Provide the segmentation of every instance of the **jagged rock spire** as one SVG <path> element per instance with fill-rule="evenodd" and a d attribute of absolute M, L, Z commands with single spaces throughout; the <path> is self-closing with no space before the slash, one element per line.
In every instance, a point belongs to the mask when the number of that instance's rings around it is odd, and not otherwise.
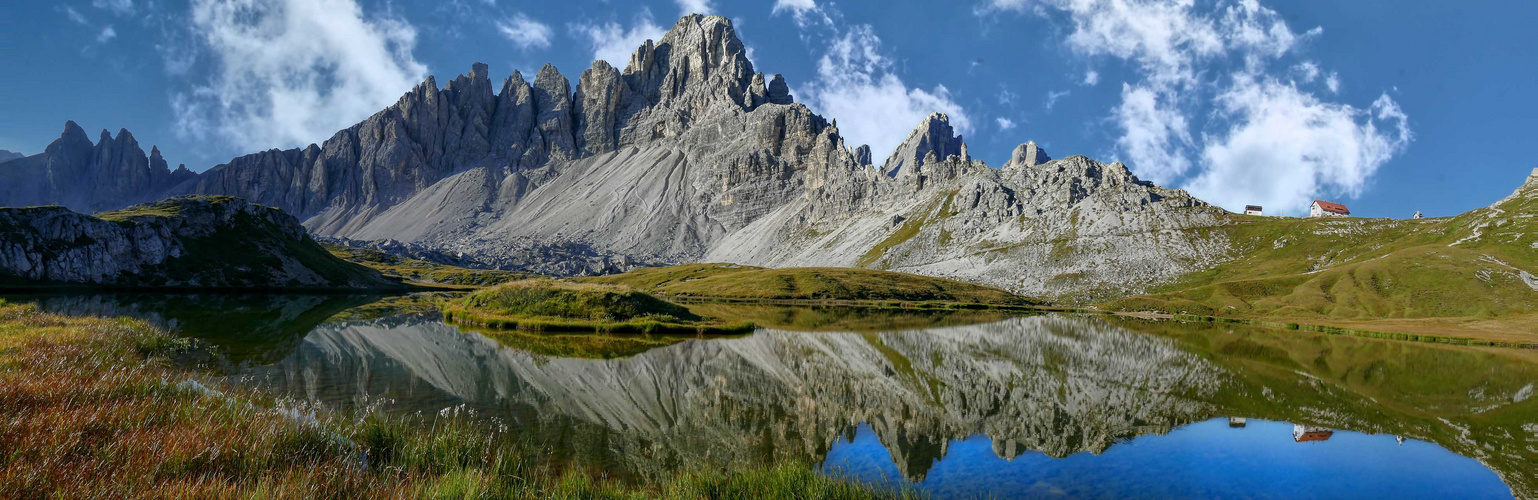
<path fill-rule="evenodd" d="M 882 166 L 881 173 L 890 177 L 895 177 L 901 172 L 921 165 L 926 162 L 925 158 L 933 153 L 936 160 L 945 160 L 949 155 L 963 155 L 963 138 L 955 134 L 947 114 L 937 112 L 929 114 L 893 153 Z"/>
<path fill-rule="evenodd" d="M 1004 167 L 1007 168 L 1014 166 L 1029 167 L 1035 166 L 1052 160 L 1044 150 L 1038 147 L 1034 140 L 1018 145 L 1012 152 L 1011 158 Z"/>

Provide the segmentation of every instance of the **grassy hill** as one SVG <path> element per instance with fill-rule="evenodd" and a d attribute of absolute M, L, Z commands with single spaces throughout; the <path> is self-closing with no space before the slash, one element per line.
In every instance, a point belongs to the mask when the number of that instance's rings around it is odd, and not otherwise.
<path fill-rule="evenodd" d="M 573 282 L 545 279 L 516 281 L 477 291 L 443 308 L 444 316 L 451 321 L 496 328 L 548 331 L 582 331 L 660 333 L 744 333 L 752 330 L 752 325 L 745 323 L 727 324 L 696 315 L 688 309 L 626 286 Z"/>
<path fill-rule="evenodd" d="M 1239 257 L 1205 272 L 1194 273 L 1148 294 L 1115 300 L 1102 306 L 1108 309 L 1303 321 L 1352 327 L 1368 324 L 1411 333 L 1453 330 L 1503 332 L 1529 336 L 1538 332 L 1538 256 L 1538 175 L 1538 170 L 1511 196 L 1487 207 L 1449 218 L 1410 220 L 1372 219 L 1312 219 L 1236 216 L 1236 224 L 1207 230 L 1222 231 L 1238 251 Z"/>
<path fill-rule="evenodd" d="M 675 266 L 639 269 L 618 275 L 578 278 L 582 282 L 621 285 L 666 296 L 724 299 L 759 300 L 869 301 L 894 302 L 937 302 L 984 305 L 1017 306 L 1037 305 L 1041 302 L 996 288 L 953 280 L 895 272 L 853 268 L 784 268 L 776 269 L 726 264 L 688 264 Z"/>

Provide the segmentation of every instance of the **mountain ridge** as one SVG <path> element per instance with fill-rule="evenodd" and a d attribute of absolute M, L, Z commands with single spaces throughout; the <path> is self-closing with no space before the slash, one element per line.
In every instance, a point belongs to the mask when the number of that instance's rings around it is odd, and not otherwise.
<path fill-rule="evenodd" d="M 1238 222 L 1235 215 L 1180 191 L 1142 181 L 1121 163 L 1104 164 L 1079 155 L 1054 159 L 1033 142 L 1021 143 L 999 169 L 973 159 L 943 113 L 931 114 L 878 166 L 868 146 L 847 146 L 836 125 L 795 100 L 782 76 L 756 71 L 730 21 L 721 17 L 684 16 L 664 37 L 638 46 L 623 70 L 597 60 L 573 82 L 548 63 L 529 81 L 516 71 L 495 88 L 480 62 L 440 88 L 431 76 L 389 107 L 315 145 L 243 155 L 200 174 L 147 174 L 143 177 L 177 181 L 158 195 L 229 194 L 294 213 L 317 238 L 393 242 L 425 252 L 454 256 L 458 263 L 559 275 L 599 274 L 663 264 L 724 262 L 771 267 L 806 266 L 868 267 L 965 280 L 1029 294 L 1082 303 L 1133 295 L 1236 258 L 1240 251 L 1221 228 Z M 85 147 L 77 141 L 29 158 L 63 158 Z M 48 202 L 69 205 L 82 199 L 75 192 L 44 191 Z M 31 199 L 0 191 L 0 205 Z"/>

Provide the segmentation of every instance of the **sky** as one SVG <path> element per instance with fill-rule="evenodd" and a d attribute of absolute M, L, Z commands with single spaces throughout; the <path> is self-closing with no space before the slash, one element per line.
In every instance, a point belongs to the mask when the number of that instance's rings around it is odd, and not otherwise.
<path fill-rule="evenodd" d="M 638 44 L 659 37 L 685 12 L 731 18 L 758 71 L 783 74 L 798 101 L 838 123 L 848 145 L 870 144 L 879 163 L 932 111 L 945 112 L 964 136 L 973 157 L 1000 167 L 1016 145 L 1032 139 L 1055 158 L 1081 154 L 1104 162 L 1123 161 L 1137 175 L 1236 211 L 1256 203 L 1272 214 L 1304 214 L 1313 198 L 1345 203 L 1359 217 L 1449 216 L 1489 204 L 1516 189 L 1538 160 L 1538 1 L 1441 2 L 1390 0 L 845 0 L 571 0 L 562 2 L 506 0 L 65 0 L 53 2 L 6 2 L 0 16 L 0 148 L 36 155 L 73 119 L 89 131 L 129 129 L 145 149 L 157 144 L 169 162 L 201 171 L 245 153 L 315 143 L 389 105 L 430 74 L 442 83 L 485 61 L 496 83 L 517 69 L 529 77 L 548 61 L 573 81 L 600 57 L 622 68 Z"/>

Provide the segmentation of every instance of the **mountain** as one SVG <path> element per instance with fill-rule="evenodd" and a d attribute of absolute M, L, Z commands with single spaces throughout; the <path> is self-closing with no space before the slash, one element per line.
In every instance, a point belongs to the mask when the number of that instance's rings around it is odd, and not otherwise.
<path fill-rule="evenodd" d="M 796 102 L 783 78 L 757 72 L 727 18 L 686 15 L 660 40 L 639 46 L 623 70 L 597 60 L 573 82 L 547 64 L 530 81 L 516 72 L 495 88 L 483 63 L 440 87 L 431 77 L 384 110 L 316 145 L 244 155 L 200 174 L 169 171 L 153 152 L 147 160 L 125 131 L 91 145 L 71 122 L 45 153 L 0 166 L 0 205 L 60 204 L 83 211 L 113 208 L 169 195 L 216 194 L 237 196 L 295 214 L 316 237 L 389 242 L 389 246 L 454 257 L 457 263 L 561 275 L 609 273 L 643 266 L 710 261 L 766 266 L 832 266 L 878 268 L 972 281 L 1021 293 L 1081 301 L 1127 296 L 1233 259 L 1236 251 L 1224 232 L 1209 229 L 1234 223 L 1232 214 L 1188 195 L 1141 181 L 1121 163 L 1104 164 L 1079 155 L 1054 160 L 1033 143 L 1023 143 L 1000 169 L 972 159 L 946 114 L 930 114 L 881 165 L 874 165 L 870 147 L 846 145 L 835 124 Z"/>
<path fill-rule="evenodd" d="M 14 152 L 6 150 L 0 150 L 0 162 L 3 162 L 11 160 L 25 157 L 25 155 L 21 153 Z"/>
<path fill-rule="evenodd" d="M 68 121 L 60 138 L 52 143 L 40 154 L 4 162 L 0 167 L 0 205 L 17 207 L 56 204 L 84 212 L 114 209 L 163 198 L 171 187 L 196 175 L 183 165 L 172 171 L 156 146 L 146 155 L 130 132 L 121 129 L 115 137 L 104 129 L 94 145 L 84 130 L 73 121 Z"/>
<path fill-rule="evenodd" d="M 373 270 L 337 259 L 310 238 L 296 219 L 278 210 L 226 196 L 182 197 L 89 217 L 58 206 L 0 209 L 0 285 L 36 286 L 65 284 L 122 287 L 287 288 L 399 288 Z"/>

